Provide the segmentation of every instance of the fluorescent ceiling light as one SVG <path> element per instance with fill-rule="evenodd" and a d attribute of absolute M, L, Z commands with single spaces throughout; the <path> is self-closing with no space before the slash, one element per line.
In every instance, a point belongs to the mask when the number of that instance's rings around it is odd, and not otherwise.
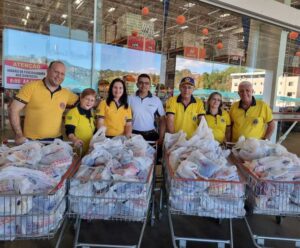
<path fill-rule="evenodd" d="M 83 1 L 81 0 L 75 0 L 74 3 L 75 4 L 77 5 L 81 3 Z"/>
<path fill-rule="evenodd" d="M 94 20 L 91 20 L 90 23 L 93 24 L 94 24 Z"/>
<path fill-rule="evenodd" d="M 108 9 L 108 12 L 112 12 L 116 10 L 114 9 L 116 8 L 112 7 Z"/>
<path fill-rule="evenodd" d="M 194 3 L 190 3 L 190 2 L 186 4 L 185 3 L 184 7 L 189 8 L 190 8 L 194 6 L 196 5 Z"/>
<path fill-rule="evenodd" d="M 68 15 L 66 14 L 62 14 L 61 18 L 66 19 Z"/>
<path fill-rule="evenodd" d="M 22 21 L 25 26 L 27 25 L 27 20 L 23 18 Z"/>
<path fill-rule="evenodd" d="M 156 18 L 152 18 L 148 21 L 153 22 L 154 22 L 158 19 Z"/>
<path fill-rule="evenodd" d="M 27 7 L 26 5 L 25 10 L 30 11 L 30 7 L 28 5 Z"/>
<path fill-rule="evenodd" d="M 223 13 L 225 14 L 221 14 L 220 17 L 223 18 L 230 16 L 230 14 L 228 13 Z"/>
<path fill-rule="evenodd" d="M 50 14 L 48 14 L 47 17 L 46 21 L 47 23 L 50 19 Z"/>
<path fill-rule="evenodd" d="M 63 25 L 66 23 L 66 20 L 65 20 L 60 24 Z"/>
<path fill-rule="evenodd" d="M 210 15 L 211 15 L 220 11 L 220 9 L 218 9 L 213 11 L 212 11 L 207 14 Z"/>
<path fill-rule="evenodd" d="M 159 34 L 155 34 L 154 37 L 156 37 L 161 36 Z"/>
<path fill-rule="evenodd" d="M 190 26 L 182 26 L 181 29 L 186 29 Z"/>
<path fill-rule="evenodd" d="M 227 28 L 222 29 L 221 32 L 226 32 L 237 28 L 239 26 L 235 25 Z"/>
<path fill-rule="evenodd" d="M 30 13 L 28 11 L 26 18 L 27 19 L 29 19 L 30 15 Z"/>
<path fill-rule="evenodd" d="M 81 2 L 77 5 L 76 9 L 78 9 L 83 5 L 84 1 L 85 0 L 81 0 Z"/>

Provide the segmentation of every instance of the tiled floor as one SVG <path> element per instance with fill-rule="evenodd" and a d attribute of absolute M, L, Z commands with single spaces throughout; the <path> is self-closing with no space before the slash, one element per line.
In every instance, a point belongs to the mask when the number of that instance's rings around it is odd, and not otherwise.
<path fill-rule="evenodd" d="M 83 220 L 82 225 L 82 231 L 80 235 L 80 240 L 86 242 L 108 242 L 125 244 L 136 243 L 138 238 L 138 234 L 141 228 L 141 224 L 123 222 L 119 223 L 118 222 L 94 221 L 88 222 Z M 173 216 L 175 231 L 177 235 L 182 235 L 188 237 L 194 237 L 199 236 L 207 238 L 228 238 L 229 230 L 228 220 L 220 223 L 214 219 L 210 219 L 186 216 Z M 252 216 L 248 218 L 251 224 L 259 234 L 300 237 L 300 221 L 296 218 L 283 218 L 280 225 L 276 224 L 275 217 L 267 216 Z M 156 222 L 154 226 L 147 225 L 141 247 L 146 248 L 165 248 L 172 247 L 172 243 L 170 233 L 170 228 L 168 222 L 167 212 L 164 207 L 162 219 Z M 234 247 L 239 248 L 248 248 L 255 247 L 252 243 L 247 228 L 243 219 L 238 219 L 233 221 L 234 239 Z M 49 240 L 0 242 L 0 247 L 13 248 L 19 247 L 26 248 L 49 248 L 55 246 L 56 235 L 55 239 Z M 283 144 L 292 152 L 296 153 L 300 157 L 300 133 L 292 133 Z M 74 236 L 74 228 L 73 221 L 69 220 L 67 225 L 61 245 L 61 247 L 72 247 Z M 268 246 L 276 247 L 280 248 L 285 247 L 296 247 L 291 243 L 284 243 L 276 241 L 268 244 Z M 206 248 L 218 246 L 214 244 L 200 243 L 188 243 L 188 247 Z"/>

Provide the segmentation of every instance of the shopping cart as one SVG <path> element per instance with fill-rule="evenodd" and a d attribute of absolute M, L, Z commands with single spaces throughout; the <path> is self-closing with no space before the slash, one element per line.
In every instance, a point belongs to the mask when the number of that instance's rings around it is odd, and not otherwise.
<path fill-rule="evenodd" d="M 216 243 L 219 248 L 223 248 L 227 243 L 232 248 L 233 248 L 233 238 L 232 219 L 243 217 L 245 214 L 244 206 L 245 192 L 245 181 L 228 181 L 216 180 L 194 179 L 188 179 L 178 178 L 177 179 L 166 155 L 166 174 L 167 180 L 166 185 L 168 196 L 168 215 L 173 247 L 178 247 L 176 242 L 179 241 L 179 247 L 182 248 L 186 247 L 188 241 L 193 242 L 199 242 Z M 212 217 L 220 220 L 225 219 L 229 219 L 229 223 L 230 239 L 214 239 L 198 237 L 188 237 L 175 235 L 174 227 L 172 217 L 174 215 L 198 216 L 205 217 Z"/>
<path fill-rule="evenodd" d="M 247 192 L 247 205 L 250 211 L 249 212 L 255 215 L 270 216 L 274 216 L 277 224 L 281 224 L 282 217 L 300 217 L 300 181 L 280 181 L 260 179 L 240 161 L 238 165 L 246 176 L 248 189 Z M 245 222 L 252 239 L 255 247 L 264 247 L 266 241 L 276 241 L 294 242 L 296 247 L 300 247 L 300 238 L 285 237 L 284 230 L 280 230 L 283 236 L 259 235 L 254 233 L 254 229 L 249 218 L 245 217 Z"/>
<path fill-rule="evenodd" d="M 94 171 L 90 174 L 95 176 L 85 181 L 81 181 L 76 178 L 76 173 L 70 180 L 71 189 L 69 192 L 69 215 L 71 218 L 75 218 L 75 228 L 74 247 L 140 247 L 146 226 L 147 221 L 149 214 L 150 203 L 153 192 L 153 182 L 154 166 L 153 163 L 144 182 L 114 180 L 103 180 L 97 178 L 97 173 L 101 172 L 99 167 L 90 167 L 89 169 Z M 92 221 L 93 220 L 99 220 L 108 222 L 106 226 L 114 222 L 119 224 L 122 222 L 128 222 L 140 223 L 142 224 L 137 243 L 128 245 L 112 244 L 108 244 L 92 243 L 80 242 L 79 237 L 82 220 Z M 76 187 L 79 183 L 86 188 L 92 187 L 98 191 L 95 195 L 87 195 L 88 190 L 83 189 L 82 193 L 77 190 L 72 190 L 72 187 Z"/>
<path fill-rule="evenodd" d="M 68 188 L 66 180 L 73 171 L 79 161 L 78 157 L 74 156 L 72 163 L 59 182 L 53 189 L 48 192 L 35 193 L 31 194 L 17 194 L 13 191 L 9 191 L 0 194 L 0 240 L 3 241 L 28 240 L 39 239 L 50 239 L 54 237 L 61 226 L 63 226 L 62 231 L 59 236 L 56 243 L 56 247 L 59 247 L 62 239 L 62 236 L 66 221 L 65 220 L 66 215 L 67 201 L 66 197 Z M 10 146 L 15 142 L 10 140 L 4 143 Z M 0 187 L 8 184 L 4 181 L 0 182 Z"/>

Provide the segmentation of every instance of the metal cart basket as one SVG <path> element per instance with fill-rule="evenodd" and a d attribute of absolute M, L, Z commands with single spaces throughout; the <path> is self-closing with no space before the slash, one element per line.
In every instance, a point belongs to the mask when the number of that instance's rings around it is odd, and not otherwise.
<path fill-rule="evenodd" d="M 247 177 L 247 183 L 248 187 L 247 194 L 247 204 L 250 209 L 250 212 L 256 215 L 275 216 L 277 224 L 280 224 L 281 218 L 286 216 L 291 217 L 300 217 L 300 181 L 286 181 L 266 180 L 260 178 L 244 165 L 240 163 L 239 166 L 243 171 Z M 259 235 L 255 234 L 246 216 L 245 221 L 249 232 L 256 247 L 263 247 L 266 240 L 294 242 L 296 247 L 300 247 L 300 238 L 294 238 L 279 236 L 275 236 Z"/>
<path fill-rule="evenodd" d="M 228 244 L 233 248 L 233 241 L 232 218 L 236 218 L 243 217 L 245 214 L 244 206 L 245 182 L 241 181 L 227 181 L 217 180 L 195 179 L 189 179 L 177 178 L 166 157 L 166 174 L 167 179 L 166 186 L 168 194 L 168 214 L 173 246 L 177 248 L 177 240 L 179 243 L 179 248 L 186 247 L 187 241 L 196 242 L 200 242 L 217 243 L 218 248 L 221 248 Z M 230 238 L 228 240 L 203 238 L 197 237 L 184 237 L 176 236 L 174 230 L 172 218 L 172 215 L 183 215 L 209 217 L 220 219 L 229 219 Z"/>
<path fill-rule="evenodd" d="M 97 176 L 86 181 L 81 181 L 74 175 L 70 180 L 70 184 L 71 188 L 68 196 L 69 202 L 69 216 L 76 218 L 75 227 L 74 247 L 81 247 L 85 246 L 90 247 L 140 247 L 147 221 L 150 206 L 150 202 L 152 194 L 154 165 L 152 165 L 145 181 L 141 182 L 133 181 L 127 181 L 105 180 L 97 179 Z M 143 223 L 137 244 L 126 245 L 112 244 L 100 244 L 79 242 L 79 237 L 81 222 L 82 219 L 87 220 L 99 220 L 120 223 L 121 221 L 128 222 L 138 222 Z M 91 195 L 86 195 L 84 188 L 80 193 L 75 189 L 79 184 L 87 189 L 93 188 L 95 194 Z M 92 175 L 96 175 L 100 167 L 92 167 L 89 169 L 93 170 Z"/>

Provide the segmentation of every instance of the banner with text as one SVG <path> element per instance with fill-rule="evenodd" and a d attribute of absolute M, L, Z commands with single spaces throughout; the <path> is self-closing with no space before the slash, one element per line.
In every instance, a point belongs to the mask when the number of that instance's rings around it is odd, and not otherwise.
<path fill-rule="evenodd" d="M 4 65 L 4 75 L 3 79 L 4 83 L 4 88 L 9 89 L 18 89 L 22 87 L 22 85 L 23 85 L 31 81 L 36 80 L 42 79 L 46 76 L 46 72 L 48 67 L 47 64 L 31 63 L 27 62 L 23 62 L 11 60 L 5 60 Z"/>

